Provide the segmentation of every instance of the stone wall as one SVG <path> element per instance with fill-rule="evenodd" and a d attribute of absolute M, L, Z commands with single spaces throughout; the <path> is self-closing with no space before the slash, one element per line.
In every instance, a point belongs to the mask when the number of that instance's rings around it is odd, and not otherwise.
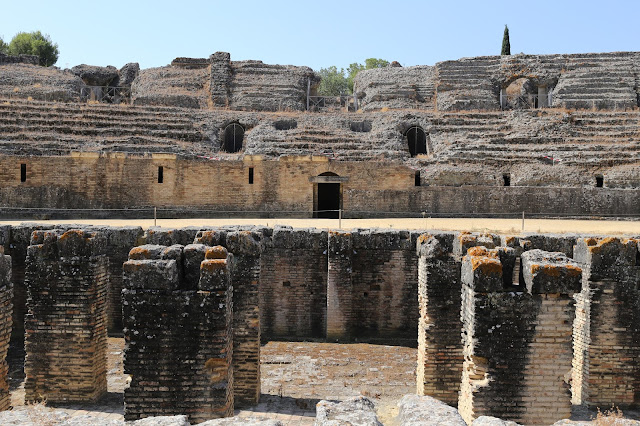
<path fill-rule="evenodd" d="M 614 405 L 623 407 L 636 406 L 640 401 L 639 387 L 640 381 L 640 368 L 636 361 L 640 355 L 640 294 L 639 290 L 640 272 L 638 261 L 638 239 L 604 238 L 582 238 L 577 241 L 575 258 L 584 268 L 582 291 L 576 296 L 577 312 L 574 328 L 574 351 L 575 355 L 572 381 L 573 399 L 574 404 L 602 407 Z"/>
<path fill-rule="evenodd" d="M 4 247 L 0 243 L 0 411 L 9 409 L 11 405 L 11 399 L 9 391 L 9 384 L 7 356 L 11 335 L 13 286 L 11 280 L 11 260 L 10 256 L 4 254 Z"/>
<path fill-rule="evenodd" d="M 266 239 L 262 258 L 260 284 L 260 298 L 261 328 L 263 338 L 297 339 L 302 338 L 320 338 L 325 336 L 326 328 L 327 294 L 326 290 L 327 280 L 327 231 L 315 229 L 295 229 L 275 226 L 271 238 Z"/>
<path fill-rule="evenodd" d="M 131 384 L 125 391 L 125 420 L 132 420 L 153 416 L 186 414 L 191 422 L 201 422 L 212 418 L 232 416 L 234 407 L 232 354 L 233 350 L 232 324 L 233 318 L 231 268 L 234 259 L 220 246 L 206 249 L 202 260 L 194 262 L 185 247 L 178 245 L 170 246 L 144 245 L 130 251 L 130 259 L 124 265 L 123 316 L 126 343 L 124 365 L 125 373 L 131 375 Z"/>
<path fill-rule="evenodd" d="M 552 106 L 573 109 L 631 109 L 638 106 L 637 68 L 640 61 L 640 55 L 636 52 L 616 52 L 612 53 L 561 54 L 551 55 L 525 55 L 493 56 L 465 58 L 437 63 L 431 72 L 430 67 L 386 68 L 361 72 L 356 77 L 355 82 L 362 105 L 371 109 L 392 108 L 435 109 L 439 111 L 466 110 L 500 110 L 500 92 L 517 80 L 526 83 L 526 87 L 515 93 L 531 100 L 533 96 L 541 96 L 534 107 L 546 105 L 548 92 L 552 92 Z M 437 98 L 436 102 L 420 101 L 420 88 L 426 84 L 432 100 Z M 506 101 L 502 103 L 509 108 L 518 107 L 518 102 Z"/>
<path fill-rule="evenodd" d="M 415 338 L 417 324 L 419 315 L 416 296 L 417 290 L 417 258 L 415 250 L 415 244 L 418 234 L 405 231 L 356 230 L 352 232 L 330 231 L 329 236 L 327 296 L 327 339 L 345 339 L 369 337 L 383 338 L 394 337 Z"/>
<path fill-rule="evenodd" d="M 270 65 L 257 61 L 231 61 L 229 53 L 217 52 L 208 59 L 186 58 L 176 58 L 169 66 L 142 70 L 132 86 L 132 92 L 135 105 L 162 105 L 206 109 L 210 107 L 223 107 L 238 110 L 265 111 L 305 111 L 306 107 L 308 85 L 315 87 L 319 82 L 319 78 L 311 68 L 283 65 Z"/>
<path fill-rule="evenodd" d="M 39 65 L 39 57 L 36 55 L 28 55 L 24 54 L 18 55 L 7 55 L 3 53 L 0 53 L 0 65 L 11 64 L 18 64 Z"/>
<path fill-rule="evenodd" d="M 25 282 L 28 293 L 27 305 L 25 346 L 25 401 L 71 402 L 76 401 L 95 401 L 107 392 L 106 371 L 106 359 L 107 343 L 106 316 L 108 277 L 108 260 L 106 254 L 106 238 L 102 233 L 80 230 L 34 231 L 27 252 Z"/>
<path fill-rule="evenodd" d="M 482 415 L 494 416 L 526 424 L 550 424 L 571 415 L 571 396 L 567 377 L 572 361 L 572 324 L 574 317 L 574 303 L 572 295 L 580 289 L 581 269 L 563 254 L 532 250 L 522 254 L 523 290 L 515 292 L 505 285 L 502 259 L 514 258 L 516 252 L 511 248 L 488 249 L 483 247 L 477 247 L 469 250 L 462 263 L 462 309 L 464 352 L 464 362 L 459 404 L 461 414 L 468 423 Z"/>
<path fill-rule="evenodd" d="M 435 109 L 435 86 L 436 80 L 435 67 L 429 66 L 414 66 L 412 67 L 389 67 L 362 71 L 357 74 L 355 88 L 359 106 L 363 110 L 379 110 L 383 108 L 394 109 Z"/>

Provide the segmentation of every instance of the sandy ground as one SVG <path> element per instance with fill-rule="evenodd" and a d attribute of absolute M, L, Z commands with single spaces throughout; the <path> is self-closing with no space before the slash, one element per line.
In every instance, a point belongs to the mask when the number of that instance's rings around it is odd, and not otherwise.
<path fill-rule="evenodd" d="M 522 219 L 468 218 L 427 218 L 423 219 L 409 218 L 369 219 L 344 219 L 340 221 L 336 219 L 271 219 L 158 219 L 155 225 L 168 228 L 175 228 L 193 226 L 256 225 L 274 226 L 279 225 L 287 225 L 297 228 L 312 227 L 330 229 L 379 228 L 467 231 L 482 231 L 511 234 L 518 234 L 523 232 L 609 234 L 640 235 L 640 221 L 622 220 L 576 220 L 554 219 L 524 219 L 524 227 Z M 109 220 L 89 219 L 76 219 L 72 220 L 31 221 L 41 223 L 68 224 L 85 224 L 119 226 L 140 226 L 146 229 L 154 225 L 154 219 Z M 0 221 L 0 224 L 18 224 L 25 221 Z"/>

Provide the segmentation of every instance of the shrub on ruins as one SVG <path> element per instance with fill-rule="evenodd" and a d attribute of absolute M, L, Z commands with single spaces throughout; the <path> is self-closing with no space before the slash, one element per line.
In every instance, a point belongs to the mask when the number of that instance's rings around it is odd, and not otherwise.
<path fill-rule="evenodd" d="M 349 93 L 353 93 L 354 81 L 355 77 L 357 73 L 363 70 L 378 68 L 383 68 L 389 66 L 389 61 L 383 59 L 375 58 L 366 58 L 364 66 L 363 64 L 355 63 L 350 64 L 347 70 L 348 74 L 347 81 L 349 89 Z"/>
<path fill-rule="evenodd" d="M 505 27 L 503 37 L 501 55 L 510 55 L 510 47 L 509 34 L 509 30 L 507 25 L 505 25 Z"/>
<path fill-rule="evenodd" d="M 29 33 L 25 32 L 21 32 L 15 35 L 8 46 L 8 53 L 11 55 L 30 54 L 29 55 L 38 55 L 40 65 L 45 66 L 51 66 L 57 62 L 59 54 L 58 45 L 52 41 L 49 35 L 44 35 L 39 31 Z"/>
<path fill-rule="evenodd" d="M 327 68 L 321 68 L 318 73 L 321 77 L 321 81 L 318 87 L 318 95 L 327 96 L 337 96 L 342 94 L 346 94 L 349 92 L 347 79 L 345 75 L 345 71 L 342 67 L 338 72 L 337 66 L 331 66 Z"/>

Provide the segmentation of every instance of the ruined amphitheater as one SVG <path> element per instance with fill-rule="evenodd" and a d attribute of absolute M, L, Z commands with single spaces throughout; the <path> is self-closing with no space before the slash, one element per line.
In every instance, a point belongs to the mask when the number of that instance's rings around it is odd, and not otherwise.
<path fill-rule="evenodd" d="M 177 228 L 14 222 L 34 219 L 147 217 L 155 208 L 172 217 L 249 217 L 334 218 L 520 215 L 635 218 L 640 211 L 640 53 L 498 56 L 469 58 L 416 67 L 392 66 L 358 73 L 353 96 L 317 96 L 318 77 L 310 68 L 231 60 L 229 53 L 219 52 L 207 58 L 178 58 L 161 68 L 76 66 L 69 70 L 36 66 L 34 57 L 0 57 L 0 217 L 15 221 L 0 227 L 0 405 L 2 424 L 262 424 L 375 425 L 462 424 L 568 424 L 615 405 L 633 418 L 640 401 L 640 235 L 615 235 L 461 232 L 426 230 L 293 228 L 286 226 L 201 226 Z"/>

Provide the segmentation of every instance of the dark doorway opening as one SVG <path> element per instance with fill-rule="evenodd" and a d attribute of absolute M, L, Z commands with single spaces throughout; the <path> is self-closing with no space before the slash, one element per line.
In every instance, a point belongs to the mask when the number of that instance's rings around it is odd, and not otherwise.
<path fill-rule="evenodd" d="M 317 218 L 333 218 L 337 219 L 339 217 L 340 201 L 340 183 L 318 183 L 317 204 Z"/>
<path fill-rule="evenodd" d="M 26 182 L 26 170 L 27 172 L 26 163 L 25 165 L 24 163 L 20 165 L 20 173 L 21 171 L 20 177 L 20 181 L 22 182 Z"/>
<path fill-rule="evenodd" d="M 422 128 L 417 126 L 413 126 L 407 130 L 405 135 L 407 139 L 410 154 L 411 158 L 419 154 L 428 154 L 427 145 L 427 138 L 426 134 Z"/>
<path fill-rule="evenodd" d="M 604 186 L 604 177 L 601 175 L 596 175 L 595 177 L 596 183 L 596 187 L 601 188 Z"/>
<path fill-rule="evenodd" d="M 503 174 L 503 186 L 508 187 L 506 186 L 511 186 L 511 178 L 510 174 Z"/>
<path fill-rule="evenodd" d="M 230 123 L 225 129 L 224 133 L 223 150 L 230 153 L 233 153 L 241 151 L 243 146 L 244 128 L 240 124 L 236 123 Z"/>

